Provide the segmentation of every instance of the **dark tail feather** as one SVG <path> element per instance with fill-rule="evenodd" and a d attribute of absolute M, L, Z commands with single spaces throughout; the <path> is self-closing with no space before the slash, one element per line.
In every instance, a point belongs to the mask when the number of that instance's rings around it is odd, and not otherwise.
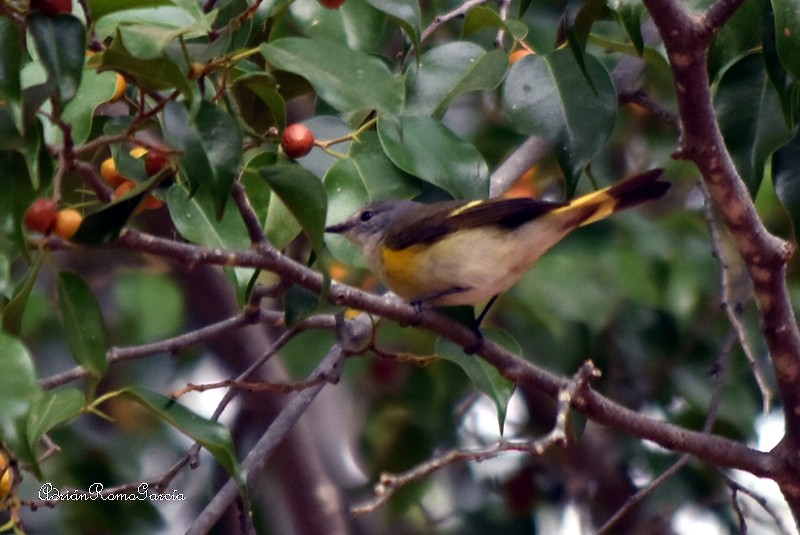
<path fill-rule="evenodd" d="M 615 198 L 617 202 L 615 207 L 615 211 L 621 210 L 641 204 L 645 202 L 659 198 L 665 194 L 671 186 L 669 182 L 657 179 L 663 174 L 663 169 L 654 169 L 634 176 L 610 187 L 607 192 L 611 197 Z"/>

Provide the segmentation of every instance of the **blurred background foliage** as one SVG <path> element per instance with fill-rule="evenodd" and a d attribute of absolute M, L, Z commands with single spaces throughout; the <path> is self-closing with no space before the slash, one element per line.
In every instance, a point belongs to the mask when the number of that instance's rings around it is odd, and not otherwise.
<path fill-rule="evenodd" d="M 75 298 L 78 317 L 98 305 L 105 348 L 157 342 L 236 313 L 255 280 L 270 285 L 276 277 L 244 268 L 225 267 L 226 284 L 213 272 L 146 255 L 104 248 L 126 225 L 212 247 L 247 249 L 249 235 L 229 196 L 238 176 L 272 244 L 304 263 L 319 259 L 323 221 L 338 221 L 369 199 L 486 197 L 490 173 L 531 134 L 551 140 L 553 149 L 525 173 L 514 191 L 549 199 L 583 193 L 647 168 L 664 167 L 673 187 L 667 199 L 580 230 L 550 251 L 520 283 L 501 297 L 484 325 L 510 334 L 524 357 L 557 374 L 570 375 L 588 358 L 604 372 L 596 388 L 628 407 L 695 429 L 702 427 L 717 380 L 726 384 L 713 431 L 744 442 L 754 442 L 763 400 L 739 347 L 724 359 L 731 328 L 722 303 L 740 313 L 767 381 L 770 367 L 739 260 L 722 231 L 714 247 L 694 166 L 670 159 L 678 141 L 671 74 L 641 2 L 513 1 L 505 23 L 492 3 L 473 8 L 420 42 L 424 28 L 460 4 L 452 1 L 348 0 L 338 9 L 325 9 L 315 0 L 214 2 L 89 0 L 67 17 L 25 13 L 25 3 L 4 0 L 0 29 L 0 232 L 0 293 L 3 305 L 4 373 L 27 377 L 3 407 L 30 407 L 42 395 L 35 383 L 91 359 L 74 350 L 65 331 L 69 314 L 58 292 L 82 291 L 59 278 L 64 271 L 77 273 L 95 299 Z M 512 454 L 492 463 L 456 465 L 403 489 L 384 510 L 350 521 L 358 533 L 570 533 L 603 523 L 641 485 L 661 473 L 676 456 L 631 437 L 613 433 L 573 417 L 574 444 L 536 458 Z M 439 346 L 431 333 L 382 321 L 375 344 L 394 358 L 370 355 L 348 358 L 342 383 L 330 387 L 310 412 L 313 439 L 327 472 L 350 506 L 368 495 L 380 472 L 405 470 L 447 449 L 497 441 L 497 418 L 460 366 L 443 358 L 409 363 L 397 354 L 433 356 Z M 792 33 L 800 24 L 790 0 L 747 0 L 714 41 L 710 66 L 721 130 L 770 230 L 790 240 L 797 215 L 797 82 L 800 53 Z M 27 468 L 16 495 L 36 501 L 41 483 L 83 489 L 98 481 L 107 487 L 157 478 L 182 457 L 192 443 L 163 409 L 151 410 L 135 397 L 115 397 L 98 407 L 110 420 L 68 409 L 54 419 L 48 437 L 61 450 L 41 464 L 21 444 L 41 453 L 45 446 L 20 439 L 19 420 L 3 420 L 3 446 Z M 22 511 L 27 533 L 173 533 L 184 530 L 227 476 L 206 452 L 198 469 L 182 471 L 170 485 L 186 496 L 185 502 L 79 502 Z M 188 384 L 220 380 L 245 368 L 235 341 L 227 340 L 118 363 L 71 387 L 83 393 L 82 406 L 107 393 L 133 386 L 167 395 Z M 724 480 L 709 466 L 691 462 L 618 525 L 618 533 L 667 533 L 690 505 L 695 519 L 709 513 L 720 533 L 737 526 Z M 63 206 L 78 206 L 87 217 L 74 239 L 88 247 L 55 253 L 40 249 L 21 219 L 34 198 L 52 196 L 56 186 Z M 111 138 L 78 157 L 95 168 L 108 156 L 139 189 L 109 205 L 99 201 L 80 174 L 53 155 L 64 142 L 65 122 L 75 146 Z M 551 428 L 554 405 L 538 393 L 521 388 L 508 407 L 505 436 L 537 436 Z M 285 380 L 302 381 L 334 343 L 334 334 L 315 330 L 296 335 L 279 353 Z M 254 519 L 259 533 L 289 533 L 280 488 L 298 483 L 270 472 L 271 462 L 254 492 Z M 289 124 L 303 121 L 320 141 L 351 134 L 376 116 L 378 120 L 352 140 L 292 161 L 280 150 L 277 133 Z M 272 415 L 252 416 L 261 399 L 255 394 L 230 406 L 222 418 L 241 460 Z M 157 184 L 128 152 L 136 141 L 166 144 L 179 176 Z M 353 249 L 335 237 L 325 241 L 336 260 L 333 277 L 376 291 L 381 290 Z M 643 58 L 641 78 L 632 88 L 616 87 L 615 69 L 630 56 Z M 207 419 L 222 395 L 216 390 L 188 395 L 180 401 Z M 133 211 L 145 193 L 166 201 L 166 208 L 140 213 Z M 618 104 L 628 89 L 642 90 L 652 105 Z M 127 81 L 125 98 L 113 103 L 115 71 Z M 143 101 L 150 107 L 170 101 L 144 121 L 135 112 Z M 525 47 L 536 52 L 511 65 L 507 53 Z M 788 280 L 794 297 L 800 298 L 795 262 Z M 210 442 L 219 429 L 209 425 L 196 432 Z M 499 28 L 505 32 L 504 51 L 494 46 Z M 233 449 L 223 441 L 216 460 Z M 732 283 L 722 288 L 721 265 Z"/>

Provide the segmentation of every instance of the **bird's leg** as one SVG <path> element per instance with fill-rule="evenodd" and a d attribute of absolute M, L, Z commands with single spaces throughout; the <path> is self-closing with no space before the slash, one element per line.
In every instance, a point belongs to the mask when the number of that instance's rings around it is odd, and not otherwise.
<path fill-rule="evenodd" d="M 489 310 L 496 300 L 499 295 L 495 295 L 489 300 L 471 326 L 477 338 L 476 343 L 464 348 L 465 354 L 473 354 L 481 348 L 484 342 L 484 338 L 480 330 L 480 326 L 483 320 L 486 316 Z"/>

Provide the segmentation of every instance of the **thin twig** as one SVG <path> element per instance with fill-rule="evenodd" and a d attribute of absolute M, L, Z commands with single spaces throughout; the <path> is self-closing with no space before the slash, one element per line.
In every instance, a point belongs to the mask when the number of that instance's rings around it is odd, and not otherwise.
<path fill-rule="evenodd" d="M 456 18 L 463 17 L 471 9 L 487 2 L 490 0 L 468 0 L 450 12 L 435 17 L 429 26 L 422 32 L 420 41 L 425 41 L 434 31 L 447 22 Z"/>
<path fill-rule="evenodd" d="M 730 476 L 719 470 L 720 475 L 725 479 L 726 483 L 731 490 L 731 498 L 734 503 L 733 506 L 739 516 L 740 526 L 744 523 L 744 517 L 740 507 L 737 503 L 737 494 L 741 493 L 746 495 L 753 499 L 773 520 L 777 528 L 782 535 L 792 535 L 792 533 L 784 523 L 782 515 L 774 508 L 767 498 L 746 487 L 732 479 Z M 745 528 L 742 533 L 746 532 L 746 523 Z"/>
<path fill-rule="evenodd" d="M 699 182 L 699 187 L 704 199 L 703 208 L 704 216 L 710 232 L 714 254 L 719 261 L 721 276 L 722 303 L 729 320 L 737 335 L 748 364 L 757 384 L 762 397 L 762 409 L 764 414 L 769 414 L 773 395 L 769 386 L 758 365 L 757 360 L 750 343 L 741 316 L 742 303 L 733 298 L 733 287 L 730 271 L 730 263 L 726 259 L 723 244 L 723 240 L 717 224 L 706 188 L 703 184 Z"/>
<path fill-rule="evenodd" d="M 398 474 L 382 473 L 374 489 L 374 497 L 351 508 L 351 514 L 357 516 L 373 512 L 387 502 L 403 486 L 422 479 L 456 462 L 481 462 L 509 452 L 522 452 L 539 457 L 551 448 L 556 446 L 563 447 L 567 441 L 567 421 L 572 402 L 582 388 L 586 387 L 589 382 L 599 377 L 599 372 L 592 362 L 588 360 L 558 393 L 557 415 L 553 428 L 545 435 L 537 439 L 502 440 L 489 447 L 465 450 L 455 449 L 419 464 L 408 471 Z"/>
<path fill-rule="evenodd" d="M 624 504 L 597 530 L 596 535 L 603 535 L 607 533 L 625 516 L 663 483 L 683 468 L 694 457 L 689 454 L 682 454 L 677 461 L 665 470 L 661 474 L 628 498 Z M 715 363 L 714 368 L 716 380 L 716 385 L 710 400 L 702 431 L 706 433 L 710 432 L 716 419 L 724 390 L 724 386 L 734 342 L 737 340 L 735 332 L 731 331 L 724 344 L 721 352 Z"/>

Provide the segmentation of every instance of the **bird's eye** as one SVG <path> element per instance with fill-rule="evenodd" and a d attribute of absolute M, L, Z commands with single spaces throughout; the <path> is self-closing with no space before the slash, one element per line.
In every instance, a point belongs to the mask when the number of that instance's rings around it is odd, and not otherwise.
<path fill-rule="evenodd" d="M 360 215 L 360 219 L 362 222 L 366 222 L 373 218 L 374 213 L 369 210 L 365 210 L 367 211 L 363 211 Z"/>

